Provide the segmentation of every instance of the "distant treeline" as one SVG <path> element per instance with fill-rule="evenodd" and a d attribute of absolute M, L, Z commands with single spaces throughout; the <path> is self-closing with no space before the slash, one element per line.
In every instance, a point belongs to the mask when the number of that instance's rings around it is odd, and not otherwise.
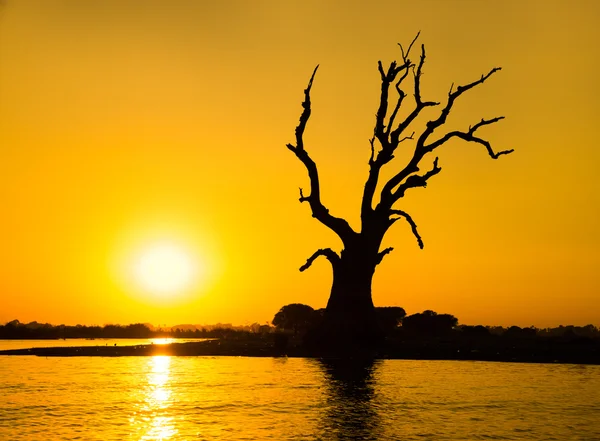
<path fill-rule="evenodd" d="M 55 325 L 32 322 L 26 324 L 15 320 L 0 326 L 0 339 L 15 339 L 124 338 L 241 338 L 280 332 L 302 335 L 317 324 L 322 317 L 324 310 L 314 310 L 311 306 L 300 304 L 290 304 L 281 308 L 272 321 L 273 325 L 255 323 L 244 326 L 234 326 L 230 324 L 202 325 L 182 325 L 162 328 L 142 323 L 132 324 L 123 326 L 111 324 L 102 326 L 68 325 Z M 450 314 L 439 314 L 430 310 L 408 316 L 402 307 L 381 307 L 376 309 L 378 319 L 382 331 L 390 337 L 402 338 L 453 337 L 472 340 L 501 337 L 515 339 L 547 338 L 571 340 L 582 339 L 600 339 L 600 329 L 594 325 L 578 326 L 568 325 L 551 328 L 484 326 L 460 325 L 457 318 Z"/>
<path fill-rule="evenodd" d="M 205 326 L 195 325 L 181 325 L 181 327 L 157 328 L 148 324 L 139 323 L 122 326 L 111 324 L 102 326 L 68 325 L 53 325 L 46 323 L 31 322 L 26 324 L 14 319 L 4 325 L 0 325 L 0 339 L 56 339 L 79 338 L 97 339 L 110 338 L 135 338 L 139 339 L 154 338 L 226 338 L 230 336 L 240 336 L 271 332 L 275 329 L 268 325 L 262 325 L 255 323 L 251 325 L 235 327 L 229 324 L 221 324 Z"/>

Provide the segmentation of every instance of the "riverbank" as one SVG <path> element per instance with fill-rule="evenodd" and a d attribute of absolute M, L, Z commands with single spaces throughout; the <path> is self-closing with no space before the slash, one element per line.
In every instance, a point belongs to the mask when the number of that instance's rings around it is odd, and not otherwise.
<path fill-rule="evenodd" d="M 198 342 L 173 343 L 166 345 L 103 346 L 56 347 L 4 350 L 0 351 L 0 355 L 53 357 L 94 356 L 104 357 L 168 355 L 177 356 L 233 356 L 256 357 L 283 357 L 367 356 L 371 358 L 386 359 L 439 360 L 457 360 L 544 363 L 600 364 L 600 344 L 596 342 L 579 342 L 564 344 L 554 341 L 548 341 L 543 344 L 539 342 L 507 342 L 510 344 L 478 346 L 462 344 L 458 345 L 454 342 L 433 342 L 428 341 L 396 342 L 388 342 L 377 349 L 363 350 L 359 352 L 347 352 L 343 354 L 311 350 L 299 345 L 290 344 L 283 346 L 270 339 L 257 339 L 255 340 L 210 340 Z"/>

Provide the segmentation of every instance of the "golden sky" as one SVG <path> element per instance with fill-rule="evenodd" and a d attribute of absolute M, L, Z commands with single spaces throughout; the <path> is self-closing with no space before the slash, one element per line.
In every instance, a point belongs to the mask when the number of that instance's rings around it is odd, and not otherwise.
<path fill-rule="evenodd" d="M 378 268 L 374 284 L 374 304 L 403 306 L 409 314 L 428 309 L 451 313 L 467 324 L 554 326 L 560 324 L 600 324 L 600 174 L 600 85 L 600 3 L 593 1 L 299 1 L 3 0 L 0 13 L 0 322 L 11 320 L 94 324 L 144 322 L 162 324 L 270 321 L 281 305 L 298 302 L 324 307 L 331 284 L 330 265 L 322 258 L 303 274 L 297 270 L 318 247 L 341 248 L 338 238 L 311 217 L 308 205 L 298 203 L 298 187 L 309 187 L 305 169 L 284 144 L 293 142 L 303 90 L 315 65 L 321 63 L 312 91 L 313 113 L 305 135 L 306 147 L 320 167 L 324 204 L 356 226 L 380 87 L 377 60 L 401 59 L 396 42 L 408 44 L 419 30 L 428 55 L 422 82 L 423 99 L 445 101 L 450 84 L 468 83 L 498 65 L 503 70 L 459 99 L 446 127 L 463 130 L 483 117 L 506 116 L 506 120 L 480 130 L 497 150 L 515 148 L 515 153 L 493 161 L 479 144 L 452 142 L 440 149 L 441 173 L 430 180 L 427 189 L 412 189 L 398 206 L 413 215 L 426 245 L 421 251 L 406 224 L 394 225 L 384 245 L 396 247 Z M 175 295 L 150 293 L 131 275 L 137 261 L 157 243 L 174 244 L 199 267 L 194 282 Z"/>

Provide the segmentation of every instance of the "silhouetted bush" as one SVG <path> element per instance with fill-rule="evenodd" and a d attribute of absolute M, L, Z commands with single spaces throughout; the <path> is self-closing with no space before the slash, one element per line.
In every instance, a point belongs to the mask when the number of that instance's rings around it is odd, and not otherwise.
<path fill-rule="evenodd" d="M 518 339 L 527 338 L 536 338 L 536 330 L 534 327 L 526 328 L 521 328 L 517 326 L 511 326 L 504 332 L 503 336 L 507 338 L 520 338 Z"/>
<path fill-rule="evenodd" d="M 490 330 L 484 326 L 480 325 L 471 326 L 467 325 L 461 325 L 459 328 L 463 336 L 470 337 L 474 337 L 478 338 L 487 337 L 491 336 Z"/>
<path fill-rule="evenodd" d="M 406 313 L 404 309 L 400 307 L 375 307 L 377 321 L 381 330 L 384 334 L 388 334 L 393 331 L 397 329 L 406 315 Z"/>
<path fill-rule="evenodd" d="M 452 315 L 448 314 L 439 314 L 431 310 L 427 310 L 422 313 L 413 314 L 413 315 L 405 317 L 402 322 L 402 329 L 409 334 L 418 335 L 439 336 L 451 333 L 452 329 L 458 324 L 458 319 Z"/>
<path fill-rule="evenodd" d="M 285 305 L 275 314 L 272 323 L 277 329 L 285 331 L 291 331 L 295 334 L 304 333 L 317 324 L 321 316 L 311 307 L 307 305 L 296 303 L 293 304 Z"/>

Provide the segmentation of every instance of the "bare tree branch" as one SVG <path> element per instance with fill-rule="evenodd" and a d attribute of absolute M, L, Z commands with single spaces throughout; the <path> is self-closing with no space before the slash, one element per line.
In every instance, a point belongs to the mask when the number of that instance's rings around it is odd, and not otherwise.
<path fill-rule="evenodd" d="M 422 99 L 420 89 L 420 81 L 422 74 L 422 69 L 426 58 L 425 47 L 423 44 L 421 47 L 421 53 L 420 60 L 414 75 L 414 88 L 415 108 L 407 117 L 403 122 L 399 124 L 397 128 L 391 132 L 390 144 L 397 146 L 400 141 L 398 141 L 401 135 L 415 119 L 424 108 L 439 105 L 439 102 L 429 101 L 423 102 Z"/>
<path fill-rule="evenodd" d="M 309 202 L 313 216 L 336 233 L 342 240 L 345 243 L 356 234 L 352 229 L 346 220 L 332 216 L 327 208 L 322 204 L 320 194 L 320 184 L 318 170 L 316 164 L 309 155 L 304 147 L 303 136 L 306 126 L 311 114 L 311 108 L 310 93 L 315 75 L 319 66 L 317 65 L 312 74 L 307 87 L 304 91 L 305 98 L 302 103 L 303 111 L 300 117 L 299 123 L 295 130 L 296 140 L 296 145 L 287 144 L 287 148 L 292 151 L 305 166 L 309 175 L 310 183 L 310 196 L 304 196 L 300 188 L 300 202 Z"/>
<path fill-rule="evenodd" d="M 382 261 L 385 256 L 386 255 L 390 253 L 395 248 L 391 247 L 388 247 L 377 254 L 376 266 L 377 265 Z"/>
<path fill-rule="evenodd" d="M 403 100 L 406 96 L 406 94 L 400 87 L 403 80 L 408 76 L 409 70 L 413 65 L 408 58 L 412 47 L 420 35 L 420 31 L 419 31 L 407 49 L 405 54 L 402 44 L 398 43 L 401 50 L 403 60 L 405 64 L 408 63 L 408 68 L 404 72 L 395 85 L 396 90 L 399 96 L 396 103 L 395 107 L 389 119 L 386 130 L 386 137 L 389 137 L 390 132 L 393 126 L 396 115 L 401 106 Z"/>
<path fill-rule="evenodd" d="M 403 138 L 398 141 L 398 143 L 401 143 L 406 140 L 410 140 L 414 139 L 413 137 L 415 133 L 414 130 L 411 134 L 411 135 L 403 137 Z"/>
<path fill-rule="evenodd" d="M 402 55 L 403 60 L 406 61 L 408 58 L 412 47 L 420 35 L 420 31 L 419 31 L 410 44 L 405 54 L 403 47 L 401 43 L 398 43 L 399 48 L 400 47 Z"/>
<path fill-rule="evenodd" d="M 425 61 L 426 55 L 425 51 L 425 47 L 422 43 L 421 48 L 421 54 L 419 63 L 416 71 L 414 75 L 414 95 L 417 107 L 422 103 L 420 89 L 420 81 L 422 74 L 422 69 Z"/>
<path fill-rule="evenodd" d="M 491 70 L 486 75 L 482 75 L 480 79 L 463 86 L 458 86 L 454 92 L 450 91 L 448 96 L 448 100 L 446 106 L 442 110 L 438 118 L 430 121 L 426 124 L 426 128 L 417 142 L 417 148 L 421 148 L 425 143 L 428 137 L 432 134 L 435 129 L 445 123 L 448 116 L 457 98 L 461 96 L 465 92 L 478 85 L 481 84 L 496 72 L 501 70 L 501 67 L 496 67 Z"/>
<path fill-rule="evenodd" d="M 389 119 L 385 133 L 385 138 L 387 143 L 389 135 L 394 123 L 395 118 L 401 106 L 403 101 L 407 94 L 400 88 L 402 82 L 408 75 L 410 69 L 406 69 L 404 73 L 395 84 L 395 87 L 399 97 L 398 98 L 396 104 L 392 113 Z"/>
<path fill-rule="evenodd" d="M 314 70 L 309 81 L 307 88 L 304 90 L 305 98 L 302 104 L 303 109 L 298 126 L 295 130 L 296 140 L 296 148 L 300 150 L 304 150 L 303 139 L 303 134 L 307 123 L 310 116 L 311 112 L 310 89 L 311 90 L 314 78 L 319 67 L 319 65 L 317 65 Z"/>
<path fill-rule="evenodd" d="M 433 163 L 432 169 L 422 175 L 412 175 L 407 178 L 405 182 L 401 184 L 398 188 L 392 195 L 392 204 L 402 197 L 409 188 L 424 187 L 424 189 L 427 185 L 427 180 L 431 177 L 438 174 L 442 169 L 438 165 L 438 158 L 436 157 Z"/>
<path fill-rule="evenodd" d="M 489 125 L 497 122 L 505 118 L 504 116 L 499 116 L 501 117 L 496 117 L 489 120 L 482 119 L 480 122 L 470 127 L 468 132 L 471 136 L 479 127 L 486 125 Z"/>
<path fill-rule="evenodd" d="M 375 137 L 372 137 L 369 141 L 371 149 L 371 153 L 369 161 L 369 165 L 371 166 L 374 162 L 375 154 L 375 146 L 374 148 Z"/>
<path fill-rule="evenodd" d="M 299 202 L 301 202 L 301 203 L 309 200 L 308 198 L 304 196 L 302 187 L 299 189 L 300 195 Z"/>
<path fill-rule="evenodd" d="M 454 92 L 451 86 L 448 96 L 448 100 L 445 106 L 441 111 L 439 117 L 426 123 L 426 128 L 418 139 L 413 156 L 406 166 L 389 180 L 384 186 L 381 193 L 381 204 L 391 209 L 392 205 L 405 193 L 399 190 L 393 193 L 394 189 L 398 186 L 411 175 L 419 170 L 418 165 L 425 154 L 432 151 L 453 137 L 458 137 L 468 141 L 480 143 L 485 146 L 491 156 L 495 159 L 500 155 L 512 152 L 512 150 L 506 150 L 495 154 L 488 142 L 472 135 L 480 126 L 491 124 L 498 121 L 504 117 L 495 118 L 491 120 L 484 120 L 470 128 L 469 132 L 461 132 L 457 131 L 448 133 L 437 141 L 425 146 L 425 143 L 434 130 L 445 123 L 448 115 L 458 97 L 468 90 L 484 82 L 492 75 L 502 69 L 496 66 L 485 75 L 482 75 L 480 79 L 463 86 L 458 86 Z M 415 98 L 417 105 L 415 110 L 419 109 L 420 95 L 420 90 L 416 83 L 420 76 L 420 68 L 424 61 L 425 54 L 424 47 L 422 47 L 421 61 L 415 75 Z M 391 139 L 391 143 L 395 142 Z M 424 105 L 428 103 L 421 103 Z M 407 119 L 413 115 L 411 114 Z M 395 131 L 391 134 L 394 135 Z"/>
<path fill-rule="evenodd" d="M 403 70 L 405 70 L 405 74 L 400 79 L 398 84 L 405 78 L 408 71 L 410 69 L 411 63 L 409 59 L 404 59 L 402 64 L 398 66 L 396 61 L 391 62 L 389 67 L 387 73 L 384 72 L 381 61 L 378 62 L 378 66 L 381 76 L 381 84 L 380 103 L 376 115 L 376 122 L 374 131 L 376 139 L 378 139 L 384 150 L 388 148 L 388 143 L 385 120 L 388 108 L 389 87 L 399 73 Z M 401 93 L 399 100 L 401 103 L 403 96 Z M 400 103 L 396 106 L 399 107 Z"/>
<path fill-rule="evenodd" d="M 399 143 L 408 139 L 412 139 L 412 135 L 399 140 L 400 132 L 390 138 L 390 134 L 396 117 L 406 95 L 400 86 L 402 82 L 408 75 L 410 69 L 414 66 L 409 58 L 410 50 L 420 35 L 419 31 L 405 52 L 403 46 L 399 44 L 402 56 L 402 62 L 399 66 L 396 61 L 391 62 L 386 74 L 381 61 L 378 62 L 378 68 L 381 78 L 381 89 L 379 105 L 376 115 L 376 121 L 374 131 L 374 137 L 370 140 L 371 148 L 371 155 L 369 161 L 369 175 L 365 184 L 361 208 L 361 219 L 364 224 L 373 212 L 373 198 L 379 178 L 381 167 L 393 159 L 393 154 Z M 387 125 L 385 121 L 388 109 L 389 86 L 393 82 L 400 72 L 403 72 L 396 82 L 395 87 L 399 95 Z M 382 149 L 375 155 L 374 139 L 378 140 Z M 419 113 L 417 111 L 412 119 Z"/>
<path fill-rule="evenodd" d="M 395 85 L 396 90 L 398 94 L 398 98 L 395 107 L 389 120 L 387 126 L 386 133 L 386 137 L 389 137 L 390 131 L 392 130 L 397 113 L 400 108 L 404 98 L 406 97 L 406 93 L 399 87 L 403 81 L 408 75 L 410 68 L 414 68 L 414 64 L 412 64 L 408 57 L 411 49 L 420 34 L 420 31 L 410 45 L 405 55 L 402 45 L 400 43 L 399 45 L 401 49 L 404 63 L 407 64 L 408 67 L 404 72 Z"/>
<path fill-rule="evenodd" d="M 373 137 L 370 141 L 371 149 L 371 155 L 369 161 L 369 175 L 365 184 L 361 207 L 361 218 L 364 223 L 372 215 L 372 202 L 379 178 L 379 174 L 381 167 L 392 159 L 395 147 L 391 146 L 389 142 L 389 126 L 393 121 L 405 95 L 399 86 L 402 81 L 407 75 L 411 65 L 410 61 L 407 57 L 403 57 L 403 62 L 399 67 L 395 60 L 390 65 L 386 74 L 384 70 L 381 61 L 378 62 L 378 67 L 381 77 L 381 86 L 380 101 L 376 116 L 376 120 Z M 389 86 L 403 69 L 404 73 L 397 82 L 396 87 L 399 93 L 399 97 L 395 108 L 390 119 L 387 130 L 385 120 L 388 108 L 388 104 Z M 382 149 L 375 155 L 374 139 L 379 141 Z"/>
<path fill-rule="evenodd" d="M 401 216 L 396 218 L 390 218 L 390 225 L 398 220 L 403 217 L 410 225 L 413 233 L 417 240 L 419 247 L 423 250 L 424 245 L 421 237 L 418 232 L 416 224 L 412 218 L 409 214 L 401 210 L 391 210 L 389 215 L 396 215 Z"/>
<path fill-rule="evenodd" d="M 482 119 L 480 122 L 470 127 L 467 132 L 453 131 L 446 134 L 441 138 L 434 142 L 424 147 L 425 151 L 430 152 L 442 145 L 454 137 L 457 137 L 469 142 L 474 142 L 485 146 L 488 153 L 491 158 L 496 159 L 500 156 L 512 153 L 514 149 L 505 150 L 496 152 L 492 149 L 491 144 L 487 141 L 478 137 L 474 136 L 476 130 L 483 126 L 493 124 L 505 118 L 501 116 L 488 120 Z"/>
<path fill-rule="evenodd" d="M 337 264 L 340 258 L 336 252 L 329 248 L 320 249 L 315 252 L 312 256 L 308 258 L 306 263 L 299 268 L 299 271 L 302 272 L 309 268 L 312 264 L 319 256 L 323 256 L 327 258 L 331 263 L 333 265 Z"/>

